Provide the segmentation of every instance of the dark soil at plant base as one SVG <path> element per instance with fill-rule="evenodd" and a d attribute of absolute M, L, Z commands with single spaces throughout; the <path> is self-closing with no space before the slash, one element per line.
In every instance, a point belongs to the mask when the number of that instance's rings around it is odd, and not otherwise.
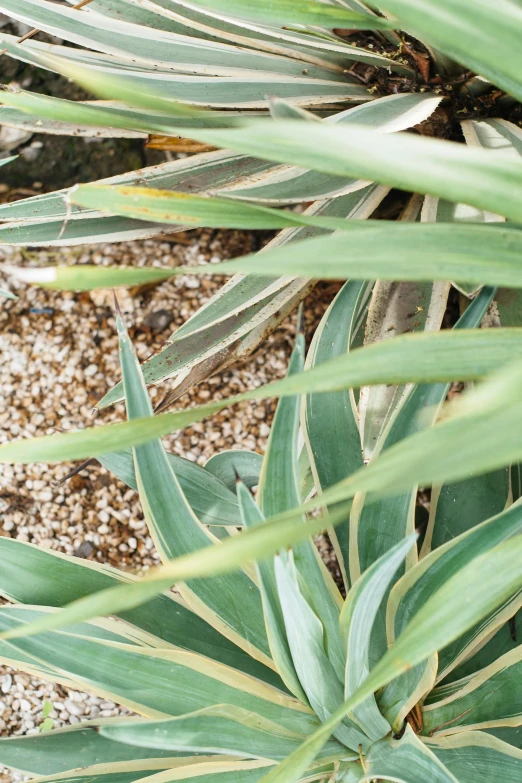
<path fill-rule="evenodd" d="M 165 154 L 159 151 L 146 149 L 141 139 L 99 139 L 36 134 L 9 153 L 19 155 L 19 159 L 3 169 L 0 182 L 8 186 L 14 198 L 21 191 L 45 192 L 130 171 L 145 166 L 160 163 L 165 160 Z M 92 98 L 78 86 L 61 76 L 35 68 L 4 55 L 0 59 L 0 84 L 14 84 L 38 93 L 70 100 L 82 100 Z M 53 40 L 40 33 L 39 40 Z"/>

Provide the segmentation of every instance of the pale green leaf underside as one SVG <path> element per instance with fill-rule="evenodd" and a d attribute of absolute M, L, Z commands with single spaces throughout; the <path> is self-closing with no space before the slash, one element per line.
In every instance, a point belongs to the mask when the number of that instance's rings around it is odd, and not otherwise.
<path fill-rule="evenodd" d="M 100 267 L 85 265 L 66 267 L 48 267 L 41 269 L 22 269 L 10 267 L 9 271 L 26 281 L 61 290 L 89 290 L 95 288 L 137 284 L 167 279 L 177 274 L 229 274 L 241 273 L 272 277 L 282 274 L 292 277 L 341 279 L 426 280 L 462 279 L 473 283 L 522 288 L 522 274 L 519 261 L 522 248 L 522 231 L 489 225 L 469 225 L 427 224 L 417 225 L 395 224 L 380 226 L 345 222 L 341 231 L 331 236 L 315 238 L 292 246 L 277 247 L 257 255 L 251 255 L 209 267 L 148 268 Z M 317 258 L 323 259 L 319 270 Z"/>

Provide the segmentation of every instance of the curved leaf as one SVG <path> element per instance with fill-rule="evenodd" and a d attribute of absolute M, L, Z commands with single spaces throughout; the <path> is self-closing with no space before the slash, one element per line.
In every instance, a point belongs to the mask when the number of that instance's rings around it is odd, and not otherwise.
<path fill-rule="evenodd" d="M 522 647 L 518 647 L 503 656 L 471 678 L 466 678 L 462 683 L 462 687 L 458 689 L 458 682 L 454 683 L 454 691 L 446 698 L 425 705 L 423 709 L 424 733 L 430 737 L 439 733 L 450 734 L 467 729 L 478 729 L 499 726 L 518 726 L 522 724 L 522 687 L 521 683 L 522 661 Z"/>
<path fill-rule="evenodd" d="M 167 452 L 166 457 L 179 482 L 185 496 L 194 513 L 202 523 L 208 525 L 241 526 L 241 521 L 237 499 L 233 492 L 216 476 L 209 470 L 189 460 Z M 136 478 L 132 450 L 127 450 L 120 452 L 101 455 L 99 461 L 104 467 L 133 489 L 138 489 Z"/>
<path fill-rule="evenodd" d="M 270 685 L 198 654 L 182 650 L 155 648 L 131 644 L 122 634 L 128 626 L 114 621 L 98 621 L 76 625 L 64 631 L 56 631 L 22 639 L 0 642 L 0 658 L 3 663 L 22 669 L 33 675 L 109 698 L 145 716 L 158 719 L 178 715 L 219 704 L 231 704 L 244 708 L 303 736 L 319 724 L 304 705 Z M 2 633 L 20 623 L 29 622 L 53 611 L 26 607 L 2 607 L 0 611 L 0 625 Z"/>
<path fill-rule="evenodd" d="M 205 464 L 205 470 L 212 474 L 227 486 L 231 491 L 235 491 L 237 482 L 237 476 L 248 488 L 252 488 L 258 485 L 262 461 L 262 456 L 256 452 L 252 452 L 232 449 L 220 452 L 212 456 Z"/>
<path fill-rule="evenodd" d="M 237 755 L 246 757 L 276 760 L 283 758 L 299 744 L 302 738 L 276 724 L 252 715 L 241 709 L 226 705 L 216 706 L 172 720 L 160 721 L 128 721 L 120 724 L 116 721 L 101 729 L 102 736 L 119 743 L 141 748 L 170 750 L 177 749 L 188 751 Z M 321 758 L 334 758 L 345 754 L 346 750 L 333 740 L 324 747 Z"/>
<path fill-rule="evenodd" d="M 415 536 L 410 536 L 393 547 L 369 568 L 353 585 L 344 604 L 340 622 L 343 635 L 347 641 L 347 655 L 345 681 L 345 698 L 349 698 L 365 680 L 370 670 L 372 635 L 374 623 L 381 603 L 396 572 L 409 551 L 415 543 Z M 355 710 L 353 714 L 373 741 L 380 740 L 388 734 L 391 727 L 379 710 L 373 696 Z"/>
<path fill-rule="evenodd" d="M 302 409 L 303 429 L 312 470 L 317 490 L 329 487 L 350 475 L 363 465 L 357 412 L 353 390 L 347 390 L 323 394 L 308 394 Z M 361 311 L 367 303 L 369 286 L 359 281 L 349 281 L 338 294 L 323 317 L 315 333 L 307 356 L 306 365 L 308 369 L 318 366 L 331 359 L 348 353 L 358 325 Z M 331 533 L 347 587 L 349 584 L 348 564 L 349 542 L 349 524 L 348 520 L 344 524 Z"/>
<path fill-rule="evenodd" d="M 376 778 L 395 781 L 402 783 L 415 783 L 419 780 L 424 780 L 436 783 L 461 783 L 433 752 L 417 738 L 410 726 L 407 726 L 404 736 L 400 740 L 389 739 L 376 743 L 371 749 L 365 761 L 366 771 L 363 780 L 368 781 Z"/>
<path fill-rule="evenodd" d="M 522 329 L 492 329 L 482 330 L 443 331 L 432 333 L 405 335 L 383 344 L 375 344 L 328 361 L 315 368 L 223 401 L 212 402 L 199 407 L 153 417 L 148 416 L 138 420 L 89 428 L 75 432 L 20 440 L 0 445 L 0 462 L 46 462 L 84 459 L 142 444 L 203 419 L 234 403 L 251 399 L 316 392 L 331 392 L 367 384 L 419 382 L 433 383 L 441 381 L 478 379 L 522 355 Z M 474 455 L 474 462 L 490 467 L 491 455 L 484 451 Z M 460 471 L 444 473 L 444 477 L 467 477 L 460 464 Z M 460 421 L 444 423 L 444 430 L 461 427 Z M 509 410 L 494 413 L 500 418 L 510 417 Z M 479 422 L 476 426 L 489 431 L 488 422 Z M 429 479 L 420 479 L 437 481 L 440 470 Z M 426 437 L 434 440 L 438 437 L 427 433 Z M 328 490 L 328 498 L 334 491 Z"/>
<path fill-rule="evenodd" d="M 299 580 L 292 551 L 287 554 L 282 552 L 275 559 L 275 572 L 277 587 L 289 645 L 297 674 L 309 701 L 315 713 L 322 722 L 327 722 L 343 700 L 343 688 L 335 668 L 326 652 L 324 640 L 325 636 L 322 619 L 314 610 L 305 596 L 306 583 Z M 333 736 L 348 748 L 356 752 L 360 745 L 366 751 L 369 741 L 359 721 L 346 717 L 339 726 L 334 729 Z"/>
<path fill-rule="evenodd" d="M 271 653 L 277 669 L 286 685 L 294 695 L 306 704 L 308 700 L 302 687 L 296 672 L 286 633 L 284 619 L 277 587 L 273 559 L 256 562 L 255 566 L 260 588 L 267 636 Z M 237 482 L 237 493 L 245 528 L 251 528 L 266 522 L 265 518 L 246 486 L 241 482 Z"/>
<path fill-rule="evenodd" d="M 478 774 L 486 780 L 497 780 L 503 783 L 517 783 L 522 773 L 522 751 L 483 732 L 473 731 L 447 737 L 435 738 L 425 741 L 427 746 L 456 778 L 461 783 L 476 783 Z"/>
<path fill-rule="evenodd" d="M 519 503 L 500 515 L 483 523 L 449 542 L 431 553 L 405 575 L 393 588 L 387 607 L 387 628 L 389 645 L 393 642 L 434 592 L 474 558 L 522 531 L 522 505 Z M 392 683 L 380 696 L 379 701 L 382 710 L 396 729 L 416 702 L 420 700 L 435 682 L 436 662 L 430 661 L 420 665 Z M 484 622 L 477 633 L 475 628 L 468 636 L 462 636 L 454 646 L 454 660 L 458 660 L 458 654 L 465 650 L 470 638 L 476 643 L 488 636 L 502 620 L 494 615 Z M 446 659 L 444 668 L 446 672 L 450 662 Z"/>
<path fill-rule="evenodd" d="M 194 514 L 186 498 L 160 440 L 133 448 L 134 465 L 139 494 L 147 524 L 163 562 L 167 562 L 175 557 L 193 552 L 217 541 Z M 200 580 L 177 586 L 180 593 L 194 610 L 221 633 L 254 657 L 273 668 L 263 622 L 261 601 L 258 588 L 243 571 L 208 580 Z M 147 415 L 152 416 L 152 408 L 136 355 L 120 316 L 117 321 L 127 412 L 130 421 Z"/>
<path fill-rule="evenodd" d="M 126 745 L 102 735 L 102 727 L 109 726 L 116 721 L 120 726 L 123 720 L 110 718 L 60 728 L 41 734 L 8 737 L 0 739 L 0 763 L 25 774 L 42 776 L 56 774 L 77 768 L 79 761 L 82 767 L 91 767 L 92 765 L 122 762 L 149 758 L 154 759 L 167 758 L 183 754 L 171 751 Z"/>
<path fill-rule="evenodd" d="M 296 396 L 283 398 L 278 403 L 261 469 L 258 491 L 258 502 L 265 517 L 271 517 L 299 506 L 301 502 L 298 457 L 298 445 L 300 398 Z M 339 632 L 339 619 L 341 599 L 338 589 L 322 561 L 312 540 L 294 545 L 293 554 L 296 569 L 307 589 L 307 598 L 312 608 L 310 612 L 315 613 L 320 618 L 325 636 L 325 649 L 339 680 L 342 680 L 345 660 Z M 301 373 L 304 366 L 304 335 L 298 334 L 288 369 L 288 378 Z"/>

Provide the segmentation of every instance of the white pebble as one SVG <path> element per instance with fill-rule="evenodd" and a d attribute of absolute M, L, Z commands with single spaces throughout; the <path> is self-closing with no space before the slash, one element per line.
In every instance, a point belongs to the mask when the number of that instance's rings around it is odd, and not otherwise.
<path fill-rule="evenodd" d="M 6 674 L 3 679 L 2 683 L 0 687 L 1 691 L 5 694 L 5 693 L 9 693 L 12 685 L 12 677 L 10 674 Z"/>
<path fill-rule="evenodd" d="M 79 716 L 83 714 L 83 709 L 79 705 L 74 703 L 71 699 L 65 699 L 65 706 L 68 712 L 73 716 Z"/>

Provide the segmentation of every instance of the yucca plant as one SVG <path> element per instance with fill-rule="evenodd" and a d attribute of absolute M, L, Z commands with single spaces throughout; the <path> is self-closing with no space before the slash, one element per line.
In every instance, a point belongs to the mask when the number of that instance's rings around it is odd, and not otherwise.
<path fill-rule="evenodd" d="M 76 78 L 106 101 L 73 102 L 17 90 L 1 93 L 0 121 L 41 132 L 102 136 L 135 136 L 175 151 L 183 137 L 222 148 L 106 180 L 104 184 L 47 194 L 0 207 L 0 243 L 47 246 L 139 238 L 199 225 L 247 228 L 285 228 L 262 253 L 210 271 L 236 275 L 143 366 L 148 385 L 171 380 L 164 409 L 191 386 L 252 351 L 307 294 L 318 277 L 421 280 L 417 312 L 425 312 L 432 280 L 466 282 L 458 286 L 471 296 L 483 283 L 519 286 L 519 232 L 483 223 L 521 219 L 520 201 L 522 133 L 518 125 L 521 97 L 519 35 L 522 28 L 522 12 L 516 0 L 474 2 L 473 14 L 464 0 L 361 2 L 357 0 L 275 0 L 269 3 L 221 0 L 93 0 L 77 4 L 42 0 L 1 0 L 0 11 L 66 41 L 65 46 L 0 36 L 6 55 Z M 34 282 L 77 289 L 165 279 L 177 269 L 81 268 L 21 271 Z M 354 223 L 369 218 L 401 215 L 400 199 L 385 200 L 391 187 L 431 194 L 402 218 L 416 225 Z M 398 318 L 395 312 L 385 336 L 425 327 L 421 319 L 408 317 L 410 302 Z M 123 398 L 121 385 L 107 394 L 100 408 Z M 304 215 L 279 208 L 305 204 Z M 444 296 L 436 285 L 433 295 L 444 310 Z M 414 128 L 435 139 L 399 132 Z M 437 317 L 426 326 L 438 329 Z"/>
<path fill-rule="evenodd" d="M 368 284 L 350 281 L 341 289 L 319 327 L 305 360 L 303 335 L 298 335 L 287 378 L 277 386 L 282 394 L 262 463 L 247 453 L 224 452 L 203 468 L 167 454 L 158 439 L 99 459 L 137 491 L 164 566 L 140 582 L 124 572 L 6 538 L 0 538 L 0 593 L 17 605 L 0 608 L 0 660 L 32 674 L 111 698 L 144 716 L 108 719 L 0 741 L 0 762 L 44 781 L 98 780 L 107 783 L 193 780 L 209 783 L 394 780 L 406 782 L 475 783 L 479 780 L 518 782 L 522 771 L 520 728 L 522 721 L 520 620 L 516 616 L 522 602 L 522 504 L 513 500 L 508 467 L 458 483 L 443 482 L 434 493 L 428 527 L 422 541 L 415 535 L 416 470 L 433 470 L 438 457 L 427 435 L 438 431 L 445 452 L 460 425 L 464 449 L 467 431 L 478 427 L 486 409 L 493 418 L 511 407 L 506 393 L 520 377 L 520 367 L 502 372 L 469 395 L 467 405 L 447 421 L 393 446 L 400 438 L 430 424 L 446 395 L 448 383 L 411 385 L 375 445 L 392 456 L 362 467 L 360 431 L 352 393 L 342 389 L 341 374 L 370 378 L 377 362 L 386 377 L 397 376 L 406 356 L 377 347 L 396 367 L 367 358 L 371 347 L 349 351 L 368 300 Z M 481 352 L 481 373 L 499 366 L 522 347 L 519 330 L 478 328 L 495 292 L 484 288 L 455 326 L 455 366 L 432 363 L 431 377 L 473 376 L 464 358 L 473 346 Z M 154 416 L 140 369 L 122 321 L 118 319 L 128 425 L 135 433 L 167 416 Z M 344 496 L 354 498 L 351 508 L 325 492 L 323 500 L 332 500 L 329 519 L 306 516 L 302 501 L 350 464 L 354 471 Z M 322 563 L 310 535 L 330 523 L 337 525 L 335 539 L 346 600 Z M 49 459 L 52 442 L 69 449 L 93 448 L 92 431 L 43 439 Z M 109 446 L 108 433 L 123 425 L 96 428 L 97 453 Z M 415 336 L 401 340 L 407 351 L 420 342 L 413 364 L 421 363 L 426 343 Z M 42 458 L 41 441 L 25 442 L 25 461 Z M 311 377 L 324 393 L 296 394 Z M 440 335 L 432 335 L 430 355 L 435 356 Z M 112 619 L 88 620 L 99 612 L 113 614 Z M 176 592 L 160 592 L 175 581 Z M 424 448 L 411 449 L 420 435 Z M 247 486 L 258 486 L 256 500 Z"/>
<path fill-rule="evenodd" d="M 25 93 L 4 93 L 3 121 L 53 130 L 179 136 L 226 148 L 113 180 L 3 206 L 2 242 L 42 245 L 139 237 L 190 225 L 285 229 L 263 253 L 212 267 L 212 272 L 239 274 L 140 371 L 120 320 L 123 384 L 108 393 L 101 406 L 125 399 L 129 422 L 1 445 L 0 462 L 99 459 L 137 490 L 164 565 L 143 579 L 1 538 L 0 591 L 20 606 L 1 608 L 1 660 L 47 678 L 104 694 L 144 715 L 1 742 L 0 761 L 48 780 L 99 777 L 125 783 L 156 775 L 162 781 L 196 778 L 209 783 L 394 780 L 406 783 L 521 779 L 521 661 L 517 622 L 522 592 L 519 471 L 522 449 L 519 433 L 522 337 L 520 328 L 478 328 L 489 307 L 506 327 L 519 326 L 522 168 L 518 105 L 521 96 L 519 35 L 522 15 L 519 2 L 476 0 L 472 12 L 463 0 L 371 3 L 282 0 L 255 5 L 244 0 L 96 0 L 75 11 L 44 0 L 0 1 L 0 10 L 78 45 L 64 48 L 2 37 L 9 54 L 74 77 L 111 103 L 71 103 Z M 153 417 L 145 385 L 176 378 L 165 407 L 187 387 L 252 349 L 305 295 L 317 277 L 350 278 L 326 313 L 304 361 L 303 337 L 299 335 L 287 379 L 236 398 Z M 223 454 L 205 469 L 168 457 L 158 439 L 240 399 L 282 396 L 259 475 L 255 457 Z M 179 270 L 82 266 L 17 271 L 36 283 L 75 289 L 166 279 Z M 326 527 L 331 531 L 347 596 L 345 602 L 318 557 L 310 536 Z M 450 280 L 473 300 L 452 329 L 438 331 L 447 308 Z M 451 380 L 478 381 L 492 375 L 437 420 Z M 416 541 L 416 490 L 433 484 L 428 528 Z M 444 111 L 426 130 L 444 140 L 397 133 L 425 121 L 441 101 Z M 399 221 L 369 219 L 390 216 L 389 187 L 429 195 L 397 198 Z M 375 30 L 352 46 L 341 29 Z M 336 113 L 334 105 L 358 102 L 362 105 Z M 308 204 L 304 213 L 272 208 Z"/>

